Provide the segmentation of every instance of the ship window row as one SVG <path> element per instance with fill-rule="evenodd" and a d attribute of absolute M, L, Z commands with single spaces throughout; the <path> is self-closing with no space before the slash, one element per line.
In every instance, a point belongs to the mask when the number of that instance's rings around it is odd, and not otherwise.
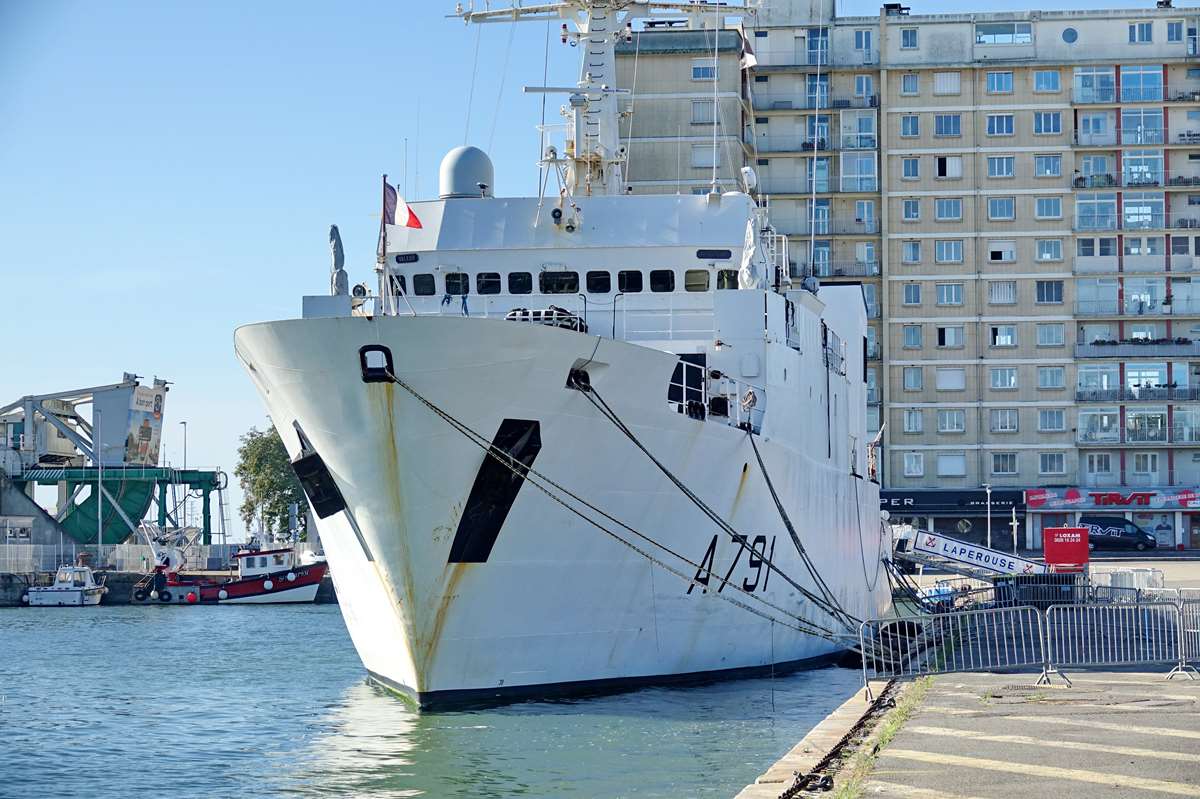
<path fill-rule="evenodd" d="M 585 290 L 588 294 L 608 294 L 614 291 L 613 273 L 606 270 L 589 270 L 582 275 L 576 271 L 556 270 L 537 273 L 536 285 L 538 294 L 578 294 Z M 528 295 L 534 293 L 534 274 L 530 272 L 515 272 L 504 274 L 497 272 L 479 272 L 474 275 L 474 293 L 482 295 Z M 619 293 L 638 293 L 648 290 L 657 293 L 674 292 L 677 287 L 676 273 L 668 268 L 646 272 L 638 270 L 621 270 L 616 273 L 615 290 Z M 471 275 L 464 272 L 449 272 L 442 279 L 443 294 L 457 296 L 473 293 Z M 706 292 L 712 289 L 712 273 L 706 269 L 692 269 L 683 272 L 683 289 L 688 292 Z M 433 273 L 419 273 L 412 276 L 412 293 L 416 296 L 434 296 L 438 294 L 438 279 Z M 716 289 L 729 290 L 738 289 L 738 274 L 736 269 L 721 269 L 716 272 Z M 406 275 L 393 275 L 392 280 L 401 293 L 408 291 Z"/>

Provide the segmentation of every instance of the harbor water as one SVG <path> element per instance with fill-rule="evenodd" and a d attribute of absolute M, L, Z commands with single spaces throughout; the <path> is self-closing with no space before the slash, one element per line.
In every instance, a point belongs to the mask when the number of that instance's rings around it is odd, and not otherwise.
<path fill-rule="evenodd" d="M 3 732 L 0 796 L 213 796 L 648 797 L 733 796 L 859 687 L 858 671 L 834 668 L 684 688 L 651 688 L 611 696 L 422 715 L 405 702 L 367 683 L 336 607 L 121 607 L 0 610 L 0 728 Z"/>

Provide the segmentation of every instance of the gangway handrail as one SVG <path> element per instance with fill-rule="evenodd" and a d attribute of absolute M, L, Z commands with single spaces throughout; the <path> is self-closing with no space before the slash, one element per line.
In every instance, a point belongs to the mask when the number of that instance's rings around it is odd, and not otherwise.
<path fill-rule="evenodd" d="M 1002 551 L 963 541 L 928 531 L 920 531 L 905 525 L 895 537 L 894 556 L 900 559 L 925 565 L 935 566 L 965 576 L 991 580 L 998 576 L 1037 574 L 1049 574 L 1049 568 L 1044 562 L 1032 560 Z"/>

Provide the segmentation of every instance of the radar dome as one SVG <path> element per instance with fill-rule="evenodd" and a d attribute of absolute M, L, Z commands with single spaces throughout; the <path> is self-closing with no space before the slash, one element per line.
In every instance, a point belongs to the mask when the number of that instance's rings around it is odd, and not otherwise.
<path fill-rule="evenodd" d="M 463 146 L 451 150 L 442 160 L 439 171 L 439 195 L 441 199 L 458 198 L 477 198 L 483 196 L 492 196 L 494 173 L 493 165 L 487 154 L 482 150 L 473 146 Z"/>

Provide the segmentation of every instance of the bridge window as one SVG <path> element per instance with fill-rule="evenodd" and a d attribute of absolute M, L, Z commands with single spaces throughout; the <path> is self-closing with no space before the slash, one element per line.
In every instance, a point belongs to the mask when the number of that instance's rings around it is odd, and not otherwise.
<path fill-rule="evenodd" d="M 674 291 L 675 285 L 675 276 L 673 270 L 652 270 L 650 273 L 650 287 L 652 292 L 669 292 Z"/>
<path fill-rule="evenodd" d="M 727 249 L 699 249 L 696 253 L 696 257 L 702 260 L 729 260 L 732 256 L 731 250 Z"/>
<path fill-rule="evenodd" d="M 539 274 L 539 291 L 543 294 L 573 294 L 579 292 L 579 276 L 577 272 L 571 271 L 544 271 Z"/>
<path fill-rule="evenodd" d="M 517 272 L 508 274 L 508 293 L 515 295 L 532 293 L 532 277 L 530 272 Z"/>
<path fill-rule="evenodd" d="M 586 277 L 586 287 L 588 293 L 609 293 L 611 290 L 611 273 L 607 271 L 588 271 Z"/>
<path fill-rule="evenodd" d="M 468 274 L 461 272 L 452 272 L 445 275 L 445 279 L 446 293 L 450 295 L 464 295 L 469 294 L 470 281 Z"/>
<path fill-rule="evenodd" d="M 491 272 L 482 272 L 477 274 L 476 279 L 476 290 L 478 294 L 499 294 L 501 291 L 501 279 L 499 273 Z"/>
<path fill-rule="evenodd" d="M 725 269 L 717 271 L 717 290 L 734 290 L 738 289 L 738 274 L 737 270 L 729 269 Z"/>
<path fill-rule="evenodd" d="M 413 284 L 414 294 L 418 296 L 430 296 L 436 294 L 436 289 L 434 275 L 427 273 L 422 273 L 413 275 Z"/>
<path fill-rule="evenodd" d="M 392 294 L 407 294 L 407 285 L 405 275 L 401 274 L 390 274 L 390 283 Z"/>
<path fill-rule="evenodd" d="M 625 293 L 638 293 L 643 291 L 643 276 L 641 272 L 637 270 L 623 270 L 618 273 L 618 291 Z"/>
<path fill-rule="evenodd" d="M 710 273 L 708 270 L 700 269 L 698 270 L 687 270 L 685 273 L 685 290 L 689 292 L 707 292 L 710 287 Z"/>

